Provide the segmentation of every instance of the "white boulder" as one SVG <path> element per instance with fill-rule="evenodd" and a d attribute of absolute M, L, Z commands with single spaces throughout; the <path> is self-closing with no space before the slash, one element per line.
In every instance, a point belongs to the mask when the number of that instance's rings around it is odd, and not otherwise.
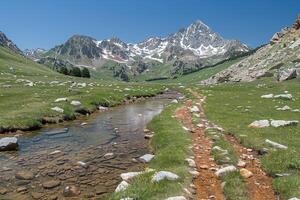
<path fill-rule="evenodd" d="M 170 197 L 165 200 L 188 200 L 183 196 L 177 196 L 173 197 Z"/>
<path fill-rule="evenodd" d="M 190 108 L 190 111 L 193 112 L 200 112 L 199 108 L 196 106 L 192 106 L 194 107 Z"/>
<path fill-rule="evenodd" d="M 57 102 L 67 101 L 67 98 L 63 97 L 65 98 L 58 98 L 54 101 Z"/>
<path fill-rule="evenodd" d="M 115 190 L 115 192 L 120 192 L 124 191 L 128 188 L 129 184 L 125 181 L 122 181 L 117 187 Z"/>
<path fill-rule="evenodd" d="M 177 102 L 179 101 L 175 99 L 170 102 L 176 104 L 179 103 Z"/>
<path fill-rule="evenodd" d="M 143 173 L 144 172 L 126 172 L 128 173 L 123 173 L 119 176 L 121 176 L 122 180 L 127 181 L 128 181 L 137 176 Z"/>
<path fill-rule="evenodd" d="M 3 137 L 5 138 L 1 138 L 0 141 L 0 151 L 6 151 L 17 150 L 18 146 L 18 139 L 15 137 Z"/>
<path fill-rule="evenodd" d="M 287 111 L 292 109 L 288 106 L 286 105 L 281 108 L 277 108 L 276 110 L 281 111 Z"/>
<path fill-rule="evenodd" d="M 290 94 L 278 94 L 280 95 L 276 95 L 273 97 L 279 99 L 292 100 L 293 98 L 294 97 Z"/>
<path fill-rule="evenodd" d="M 179 176 L 171 172 L 165 171 L 160 171 L 158 172 L 157 172 L 153 175 L 152 180 L 152 182 L 159 182 L 166 179 L 167 180 L 173 181 L 179 179 Z"/>
<path fill-rule="evenodd" d="M 267 99 L 271 99 L 275 96 L 272 94 L 268 94 L 266 95 L 262 95 L 261 98 Z"/>
<path fill-rule="evenodd" d="M 217 170 L 215 174 L 219 177 L 225 176 L 226 175 L 237 170 L 237 168 L 235 166 L 231 165 L 226 167 L 225 167 L 218 170 Z"/>
<path fill-rule="evenodd" d="M 73 100 L 72 102 L 71 100 L 71 105 L 76 106 L 80 106 L 81 104 L 81 102 L 79 101 Z"/>
<path fill-rule="evenodd" d="M 147 163 L 151 161 L 155 156 L 152 154 L 146 154 L 142 156 L 138 159 L 141 161 Z"/>

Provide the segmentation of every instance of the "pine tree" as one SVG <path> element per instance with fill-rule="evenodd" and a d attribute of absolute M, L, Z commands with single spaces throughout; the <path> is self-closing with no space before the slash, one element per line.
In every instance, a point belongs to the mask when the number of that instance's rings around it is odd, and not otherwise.
<path fill-rule="evenodd" d="M 81 72 L 80 68 L 76 67 L 73 67 L 70 72 L 71 77 L 72 76 L 81 77 Z"/>
<path fill-rule="evenodd" d="M 82 77 L 89 78 L 90 78 L 90 73 L 88 69 L 87 68 L 83 68 L 81 72 L 82 76 Z"/>

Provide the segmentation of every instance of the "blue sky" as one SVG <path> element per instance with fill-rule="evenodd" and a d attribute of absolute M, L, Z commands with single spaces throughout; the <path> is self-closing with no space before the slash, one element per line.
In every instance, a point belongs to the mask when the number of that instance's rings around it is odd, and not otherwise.
<path fill-rule="evenodd" d="M 282 27 L 291 25 L 300 11 L 300 0 L 201 0 L 1 0 L 0 19 L 0 29 L 22 49 L 42 47 L 43 48 L 49 48 L 62 43 L 74 34 L 79 34 L 88 35 L 98 39 L 110 38 L 114 36 L 118 37 L 126 42 L 139 42 L 151 36 L 166 36 L 171 33 L 176 32 L 179 28 L 186 27 L 197 19 L 201 20 L 225 38 L 232 39 L 238 39 L 247 44 L 254 47 L 267 42 L 274 32 L 279 31 Z"/>

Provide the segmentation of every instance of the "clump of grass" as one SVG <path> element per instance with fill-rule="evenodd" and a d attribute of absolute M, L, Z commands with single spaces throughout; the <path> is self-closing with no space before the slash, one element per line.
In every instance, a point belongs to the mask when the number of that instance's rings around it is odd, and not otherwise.
<path fill-rule="evenodd" d="M 231 173 L 222 178 L 222 179 L 225 184 L 223 190 L 224 194 L 228 200 L 248 200 L 247 195 L 247 190 L 245 184 L 245 183 L 239 172 L 235 172 Z"/>
<path fill-rule="evenodd" d="M 155 132 L 155 134 L 151 141 L 151 146 L 155 153 L 155 157 L 148 166 L 158 171 L 159 170 L 164 170 L 173 172 L 180 176 L 180 181 L 162 181 L 158 183 L 152 183 L 151 179 L 153 172 L 139 176 L 131 182 L 131 186 L 124 192 L 112 195 L 111 199 L 119 199 L 122 197 L 130 197 L 136 199 L 145 199 L 149 200 L 164 199 L 170 196 L 175 196 L 183 193 L 183 187 L 188 185 L 191 181 L 191 177 L 188 173 L 188 167 L 185 160 L 189 153 L 188 147 L 191 142 L 191 140 L 187 134 L 182 128 L 179 121 L 172 117 L 178 105 L 173 105 L 168 107 L 159 115 L 152 120 L 148 126 L 150 130 Z"/>

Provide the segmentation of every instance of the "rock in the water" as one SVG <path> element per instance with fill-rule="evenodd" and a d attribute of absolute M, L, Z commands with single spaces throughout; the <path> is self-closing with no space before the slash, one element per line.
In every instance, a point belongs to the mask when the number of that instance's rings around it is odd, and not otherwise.
<path fill-rule="evenodd" d="M 272 120 L 271 122 L 271 126 L 274 127 L 278 128 L 277 127 L 292 126 L 298 125 L 299 121 L 295 120 L 290 121 L 280 120 Z"/>
<path fill-rule="evenodd" d="M 51 181 L 47 181 L 43 183 L 42 182 L 42 186 L 46 189 L 51 189 L 56 187 L 60 185 L 62 183 L 60 181 L 56 180 L 49 180 Z"/>
<path fill-rule="evenodd" d="M 15 175 L 16 178 L 20 180 L 32 180 L 34 178 L 34 174 L 30 171 L 24 170 L 17 172 Z"/>
<path fill-rule="evenodd" d="M 250 171 L 244 168 L 242 169 L 240 169 L 240 173 L 242 177 L 247 178 L 251 178 L 249 177 L 253 176 L 253 173 Z"/>
<path fill-rule="evenodd" d="M 188 200 L 183 196 L 177 196 L 173 197 L 170 197 L 165 200 Z"/>
<path fill-rule="evenodd" d="M 249 127 L 256 128 L 263 128 L 271 126 L 270 125 L 269 120 L 259 120 L 252 122 L 249 126 Z"/>
<path fill-rule="evenodd" d="M 283 69 L 278 72 L 278 75 L 277 80 L 280 81 L 284 81 L 293 79 L 297 77 L 297 72 L 296 68 L 289 68 L 287 69 Z"/>
<path fill-rule="evenodd" d="M 157 172 L 153 175 L 152 180 L 152 182 L 159 182 L 165 179 L 168 180 L 173 181 L 179 179 L 179 176 L 171 172 L 165 171 L 160 171 L 158 172 Z"/>
<path fill-rule="evenodd" d="M 122 181 L 117 187 L 115 190 L 115 192 L 120 192 L 124 191 L 128 188 L 129 184 L 125 181 Z"/>
<path fill-rule="evenodd" d="M 288 100 L 292 100 L 293 98 L 294 97 L 290 94 L 278 94 L 280 95 L 275 95 L 274 98 Z"/>
<path fill-rule="evenodd" d="M 65 98 L 58 98 L 54 101 L 57 102 L 67 101 L 68 99 L 64 97 Z"/>
<path fill-rule="evenodd" d="M 73 186 L 66 186 L 63 191 L 63 196 L 66 197 L 74 197 L 80 195 L 81 192 L 79 188 L 75 186 L 71 185 Z"/>
<path fill-rule="evenodd" d="M 128 181 L 137 176 L 143 173 L 144 172 L 126 172 L 128 173 L 123 173 L 120 175 L 121 177 L 124 181 Z"/>
<path fill-rule="evenodd" d="M 261 98 L 270 99 L 271 99 L 275 96 L 272 94 L 268 94 L 266 95 L 262 95 Z"/>
<path fill-rule="evenodd" d="M 15 137 L 3 137 L 5 138 L 1 138 L 0 141 L 0 151 L 8 151 L 17 150 L 18 148 L 18 139 Z"/>
<path fill-rule="evenodd" d="M 43 197 L 43 193 L 36 192 L 32 192 L 31 195 L 33 199 L 37 199 L 38 200 L 42 198 Z"/>
<path fill-rule="evenodd" d="M 232 166 L 228 166 L 220 169 L 218 170 L 217 170 L 215 174 L 219 177 L 225 176 L 226 175 L 237 170 L 235 166 L 231 165 Z"/>
<path fill-rule="evenodd" d="M 56 107 L 51 108 L 51 110 L 61 113 L 65 112 L 63 111 L 65 110 L 61 108 L 56 106 Z"/>
<path fill-rule="evenodd" d="M 71 105 L 76 106 L 80 106 L 81 104 L 81 102 L 79 101 L 73 100 L 72 102 L 71 100 Z"/>
<path fill-rule="evenodd" d="M 88 164 L 82 161 L 78 161 L 77 163 L 78 165 L 83 167 L 84 168 L 88 168 Z"/>
<path fill-rule="evenodd" d="M 63 128 L 59 129 L 55 129 L 50 131 L 45 132 L 45 134 L 49 136 L 61 134 L 67 133 L 69 129 L 67 128 Z"/>
<path fill-rule="evenodd" d="M 288 147 L 284 145 L 274 142 L 270 140 L 266 139 L 265 142 L 270 145 L 274 147 L 274 148 L 281 149 L 287 149 Z"/>
<path fill-rule="evenodd" d="M 151 161 L 154 157 L 154 155 L 150 154 L 146 154 L 142 156 L 138 159 L 141 161 L 147 163 Z"/>

